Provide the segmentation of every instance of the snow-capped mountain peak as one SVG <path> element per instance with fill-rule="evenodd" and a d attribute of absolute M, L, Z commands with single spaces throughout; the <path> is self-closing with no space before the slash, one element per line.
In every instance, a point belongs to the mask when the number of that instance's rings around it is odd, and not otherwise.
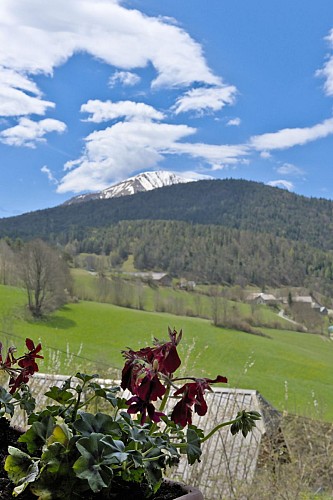
<path fill-rule="evenodd" d="M 106 199 L 123 196 L 131 195 L 139 192 L 148 191 L 162 187 L 180 183 L 192 182 L 193 179 L 180 176 L 172 172 L 166 171 L 153 171 L 151 172 L 144 172 L 109 187 L 99 192 L 80 195 L 74 197 L 63 204 L 68 205 L 98 199 Z"/>

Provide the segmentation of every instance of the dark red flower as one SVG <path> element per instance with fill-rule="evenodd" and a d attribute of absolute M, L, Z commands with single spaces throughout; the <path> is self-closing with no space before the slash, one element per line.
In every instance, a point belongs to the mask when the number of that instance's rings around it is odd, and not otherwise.
<path fill-rule="evenodd" d="M 200 416 L 207 414 L 207 404 L 204 398 L 204 394 L 205 390 L 212 390 L 209 384 L 218 382 L 227 383 L 227 378 L 219 375 L 214 380 L 206 378 L 200 379 L 195 379 L 195 381 L 185 384 L 174 393 L 174 396 L 178 396 L 182 394 L 182 397 L 175 406 L 172 413 L 171 418 L 175 423 L 184 427 L 188 424 L 192 424 L 192 409 L 194 406 L 194 411 Z"/>
<path fill-rule="evenodd" d="M 26 347 L 30 351 L 16 360 L 12 355 L 13 350 L 8 352 L 7 359 L 10 361 L 12 358 L 19 365 L 20 369 L 15 369 L 11 368 L 13 362 L 9 367 L 10 378 L 9 385 L 11 394 L 14 394 L 19 387 L 24 383 L 27 383 L 32 375 L 39 370 L 38 366 L 35 360 L 36 358 L 43 359 L 43 355 L 37 354 L 41 351 L 42 347 L 40 343 L 35 347 L 34 343 L 31 339 L 27 338 L 26 341 Z"/>
<path fill-rule="evenodd" d="M 147 375 L 143 378 L 140 384 L 137 388 L 136 393 L 140 398 L 146 401 L 156 401 L 158 398 L 162 398 L 166 391 L 166 387 L 161 383 L 158 377 L 155 372 L 147 371 Z"/>
<path fill-rule="evenodd" d="M 121 386 L 124 390 L 127 389 L 135 395 L 138 385 L 145 376 L 145 368 L 151 366 L 149 362 L 146 358 L 146 354 L 140 351 L 127 350 L 129 351 L 123 351 L 123 354 L 126 359 L 126 361 L 122 371 L 122 377 Z"/>
<path fill-rule="evenodd" d="M 158 363 L 158 370 L 165 375 L 169 375 L 175 372 L 179 367 L 181 363 L 177 350 L 177 346 L 182 338 L 182 329 L 178 335 L 176 330 L 171 331 L 169 327 L 168 330 L 170 341 L 168 342 L 161 343 L 155 338 L 155 343 L 156 347 L 153 348 L 153 353 L 154 359 L 156 359 Z"/>
<path fill-rule="evenodd" d="M 126 404 L 130 405 L 129 409 L 127 410 L 129 414 L 133 414 L 140 413 L 141 415 L 141 422 L 142 426 L 144 424 L 147 418 L 147 413 L 152 422 L 160 422 L 160 417 L 164 416 L 164 413 L 156 411 L 156 410 L 153 404 L 147 401 L 141 399 L 137 396 L 134 396 L 128 400 Z"/>

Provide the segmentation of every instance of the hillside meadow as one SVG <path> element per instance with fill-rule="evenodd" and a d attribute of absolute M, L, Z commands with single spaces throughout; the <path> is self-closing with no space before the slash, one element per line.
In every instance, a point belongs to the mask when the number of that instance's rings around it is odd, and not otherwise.
<path fill-rule="evenodd" d="M 223 286 L 197 286 L 194 291 L 181 290 L 176 287 L 152 287 L 145 285 L 138 286 L 134 278 L 123 273 L 118 273 L 121 278 L 119 288 L 122 287 L 122 295 L 138 309 L 138 293 L 141 297 L 142 309 L 149 311 L 169 312 L 176 315 L 201 317 L 207 319 L 212 319 L 212 288 L 219 292 L 223 290 Z M 257 305 L 252 309 L 251 304 L 218 298 L 217 302 L 220 306 L 220 312 L 219 316 L 223 317 L 224 309 L 229 317 L 234 315 L 245 320 L 252 317 L 260 324 L 288 329 L 292 327 L 290 322 L 278 316 L 277 311 L 265 306 Z M 105 288 L 101 284 L 97 272 L 93 273 L 81 268 L 72 268 L 71 272 L 73 279 L 73 292 L 75 296 L 83 300 L 112 303 L 115 298 L 113 293 L 100 293 Z M 259 290 L 249 288 L 249 292 Z M 110 283 L 109 276 L 105 279 Z"/>
<path fill-rule="evenodd" d="M 127 309 L 107 304 L 86 301 L 70 304 L 57 311 L 41 322 L 28 321 L 25 312 L 25 296 L 23 291 L 15 288 L 0 286 L 0 321 L 3 344 L 16 344 L 20 353 L 26 336 L 42 342 L 45 360 L 40 366 L 41 371 L 60 372 L 73 375 L 77 370 L 98 373 L 103 376 L 111 375 L 110 369 L 122 369 L 122 359 L 121 350 L 127 347 L 137 349 L 150 342 L 154 336 L 160 339 L 166 338 L 168 326 L 183 331 L 184 337 L 180 347 L 180 353 L 190 375 L 214 377 L 218 374 L 228 376 L 230 387 L 249 388 L 257 390 L 278 409 L 311 417 L 333 421 L 333 402 L 331 397 L 333 381 L 332 361 L 333 357 L 333 342 L 326 337 L 304 333 L 267 329 L 262 330 L 267 337 L 214 327 L 209 320 Z"/>

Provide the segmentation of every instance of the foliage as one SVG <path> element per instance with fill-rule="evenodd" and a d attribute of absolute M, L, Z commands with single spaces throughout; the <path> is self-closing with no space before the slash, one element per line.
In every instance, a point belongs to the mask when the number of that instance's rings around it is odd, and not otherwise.
<path fill-rule="evenodd" d="M 46 394 L 53 404 L 29 415 L 30 429 L 18 439 L 26 445 L 26 452 L 11 446 L 4 467 L 15 486 L 14 495 L 20 495 L 27 487 L 40 500 L 71 498 L 75 491 L 75 498 L 83 498 L 91 492 L 99 494 L 98 498 L 111 498 L 116 484 L 123 483 L 140 483 L 144 485 L 147 497 L 160 488 L 165 468 L 177 464 L 182 453 L 186 455 L 190 465 L 201 458 L 201 445 L 222 427 L 231 426 L 232 435 L 241 432 L 245 438 L 260 417 L 257 412 L 241 412 L 231 421 L 219 423 L 206 435 L 192 423 L 192 411 L 202 416 L 207 413 L 207 405 L 204 397 L 205 391 L 210 389 L 210 384 L 227 381 L 226 377 L 218 376 L 214 379 L 187 377 L 178 378 L 174 375 L 181 363 L 177 349 L 183 333 L 169 330 L 169 340 L 161 342 L 156 339 L 153 346 L 134 351 L 130 349 L 124 352 L 125 364 L 123 369 L 121 387 L 130 390 L 132 397 L 127 400 L 118 395 L 120 387 L 103 387 L 95 380 L 97 376 L 77 373 L 74 379 L 70 377 L 61 388 L 52 386 Z M 95 398 L 102 398 L 108 402 L 112 411 L 108 414 L 100 412 L 93 414 L 84 410 Z M 25 370 L 34 365 L 40 346 L 34 347 L 32 341 L 27 340 L 28 354 L 20 358 Z M 173 393 L 175 397 L 180 396 L 170 415 L 163 413 L 171 390 L 179 381 L 187 381 Z M 1 366 L 5 369 L 12 366 L 12 348 Z M 14 397 L 21 399 L 16 381 Z M 138 416 L 134 419 L 130 416 L 134 414 Z M 158 399 L 161 405 L 156 407 Z"/>
<path fill-rule="evenodd" d="M 332 291 L 333 269 L 332 247 L 333 243 L 332 201 L 320 199 L 311 199 L 258 183 L 241 180 L 224 179 L 175 185 L 130 196 L 105 200 L 97 200 L 40 211 L 0 220 L 0 237 L 31 239 L 40 237 L 52 243 L 67 245 L 76 251 L 109 255 L 112 267 L 119 267 L 129 254 L 133 254 L 136 266 L 140 269 L 158 268 L 176 275 L 187 273 L 198 279 L 215 283 L 221 281 L 229 283 L 251 282 L 260 285 L 310 285 L 323 291 Z M 127 220 L 125 226 L 119 223 Z M 170 204 L 170 199 L 178 201 Z"/>
<path fill-rule="evenodd" d="M 277 409 L 305 415 L 314 408 L 314 399 L 319 401 L 321 410 L 317 417 L 329 421 L 333 421 L 333 401 L 327 388 L 333 384 L 332 358 L 333 354 L 333 343 L 328 337 L 306 333 L 260 328 L 271 339 L 228 329 L 214 327 L 209 320 L 127 309 L 95 302 L 71 303 L 49 316 L 42 322 L 32 322 L 17 317 L 16 307 L 21 307 L 24 299 L 23 292 L 15 288 L 0 286 L 0 317 L 4 314 L 5 330 L 21 337 L 23 342 L 25 337 L 38 338 L 44 346 L 43 370 L 53 373 L 56 368 L 46 346 L 62 351 L 65 360 L 66 354 L 66 344 L 71 353 L 79 353 L 71 363 L 63 362 L 62 373 L 70 375 L 73 362 L 79 371 L 98 372 L 105 378 L 110 378 L 109 367 L 122 368 L 122 358 L 120 352 L 124 345 L 124 328 L 126 328 L 126 344 L 142 346 L 149 343 L 153 332 L 171 325 L 177 327 L 181 323 L 185 337 L 179 348 L 182 359 L 191 351 L 189 362 L 197 374 L 213 378 L 223 363 L 231 387 L 255 388 L 265 396 Z M 13 338 L 9 335 L 9 342 L 13 344 Z M 288 383 L 288 396 L 284 391 Z"/>
<path fill-rule="evenodd" d="M 9 375 L 9 393 L 4 387 L 0 386 L 0 416 L 7 414 L 13 417 L 15 406 L 19 406 L 29 414 L 35 409 L 35 402 L 27 385 L 30 378 L 34 373 L 38 371 L 38 366 L 36 360 L 44 358 L 39 353 L 41 350 L 41 343 L 35 347 L 34 343 L 31 339 L 27 338 L 26 345 L 28 352 L 17 358 L 15 356 L 16 348 L 12 346 L 7 349 L 7 355 L 3 354 L 3 345 L 0 341 L 0 370 Z"/>

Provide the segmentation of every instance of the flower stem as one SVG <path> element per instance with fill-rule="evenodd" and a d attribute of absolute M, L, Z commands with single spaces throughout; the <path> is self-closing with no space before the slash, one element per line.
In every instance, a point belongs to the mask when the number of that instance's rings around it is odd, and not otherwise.
<path fill-rule="evenodd" d="M 242 419 L 239 417 L 235 419 L 229 421 L 223 422 L 212 429 L 207 435 L 203 437 L 200 441 L 202 443 L 209 439 L 212 435 L 220 429 L 226 426 L 229 426 Z"/>
<path fill-rule="evenodd" d="M 161 412 L 163 412 L 167 403 L 168 398 L 170 393 L 170 384 L 167 388 L 160 405 L 159 410 Z M 149 435 L 151 435 L 155 432 L 158 427 L 157 423 L 155 422 L 154 422 L 149 432 Z"/>

